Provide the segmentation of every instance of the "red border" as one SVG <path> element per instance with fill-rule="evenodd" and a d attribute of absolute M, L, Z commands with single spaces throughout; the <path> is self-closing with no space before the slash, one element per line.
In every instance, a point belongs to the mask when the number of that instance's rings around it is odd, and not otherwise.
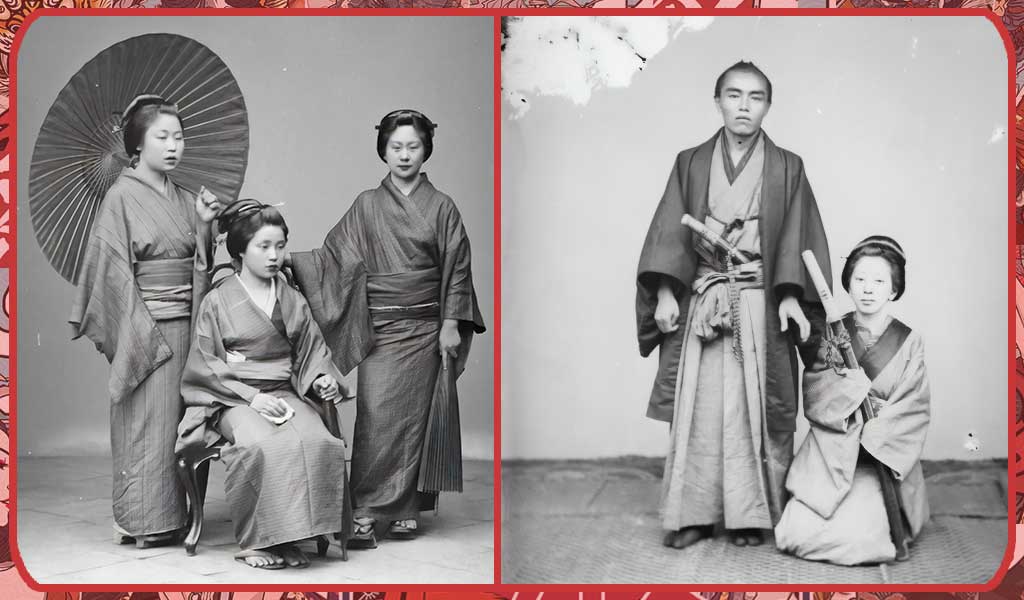
<path fill-rule="evenodd" d="M 11 314 L 17 317 L 17 196 L 18 192 L 17 117 L 17 88 L 18 52 L 26 31 L 41 16 L 107 16 L 156 17 L 161 15 L 217 17 L 250 16 L 457 16 L 494 17 L 494 240 L 495 347 L 494 358 L 494 462 L 495 494 L 494 499 L 495 581 L 500 581 L 501 553 L 501 251 L 501 143 L 500 16 L 778 16 L 803 17 L 884 16 L 982 16 L 992 23 L 1001 37 L 1007 54 L 1008 97 L 1007 124 L 1008 135 L 1015 130 L 1015 54 L 1009 34 L 998 17 L 986 9 L 828 9 L 588 9 L 515 10 L 479 8 L 461 9 L 293 9 L 282 11 L 260 9 L 39 9 L 30 14 L 15 36 L 10 59 L 10 121 L 12 129 L 10 145 L 11 243 L 10 274 Z M 839 588 L 845 591 L 991 591 L 1005 575 L 1011 563 L 1016 536 L 1015 503 L 1017 484 L 1011 464 L 1008 468 L 1008 506 L 1009 538 L 1003 561 L 993 578 L 983 585 L 897 584 L 893 585 L 765 584 L 392 584 L 381 585 L 317 584 L 317 588 L 356 591 L 448 590 L 497 592 L 510 596 L 515 592 L 679 592 L 702 589 L 791 592 Z M 18 327 L 11 323 L 11 420 L 15 425 L 10 431 L 11 553 L 19 574 L 30 588 L 37 591 L 107 591 L 111 588 L 130 588 L 134 591 L 192 592 L 199 584 L 104 584 L 82 585 L 41 584 L 33 580 L 22 560 L 17 545 L 17 351 Z M 1014 383 L 1014 288 L 1009 285 L 1008 306 L 1007 368 L 1008 456 L 1012 455 L 1015 418 Z M 1015 276 L 1014 163 L 1015 143 L 1008 144 L 1008 200 L 1007 211 L 1009 282 Z M 284 592 L 304 587 L 298 583 L 262 585 L 258 581 L 251 584 L 222 584 L 203 586 L 203 591 L 236 591 L 245 588 Z"/>

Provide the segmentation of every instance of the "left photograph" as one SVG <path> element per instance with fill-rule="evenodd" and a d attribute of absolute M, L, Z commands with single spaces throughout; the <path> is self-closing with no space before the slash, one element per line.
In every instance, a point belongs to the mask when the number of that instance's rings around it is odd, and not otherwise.
<path fill-rule="evenodd" d="M 493 220 L 493 21 L 489 18 L 252 17 L 45 17 L 31 21 L 16 51 L 17 183 L 16 331 L 13 517 L 15 559 L 38 584 L 253 583 L 494 583 Z"/>

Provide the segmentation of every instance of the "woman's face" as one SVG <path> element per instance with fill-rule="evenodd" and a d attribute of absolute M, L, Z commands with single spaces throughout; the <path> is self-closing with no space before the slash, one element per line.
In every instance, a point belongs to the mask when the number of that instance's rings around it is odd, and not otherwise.
<path fill-rule="evenodd" d="M 181 126 L 179 119 L 172 115 L 160 113 L 147 129 L 141 145 L 139 163 L 156 172 L 165 172 L 173 170 L 179 163 L 182 157 L 185 143 Z"/>
<path fill-rule="evenodd" d="M 254 234 L 241 258 L 243 269 L 262 279 L 270 279 L 276 276 L 281 267 L 285 254 L 285 249 L 287 241 L 284 232 L 280 227 L 273 225 L 264 225 Z"/>
<path fill-rule="evenodd" d="M 887 305 L 896 295 L 892 283 L 892 269 L 890 263 L 884 258 L 877 256 L 864 256 L 857 261 L 850 278 L 849 292 L 858 313 L 862 315 L 873 315 L 883 311 Z"/>
<path fill-rule="evenodd" d="M 392 175 L 399 180 L 412 181 L 417 177 L 424 161 L 425 151 L 422 140 L 412 125 L 401 125 L 390 135 L 385 152 L 385 159 Z"/>

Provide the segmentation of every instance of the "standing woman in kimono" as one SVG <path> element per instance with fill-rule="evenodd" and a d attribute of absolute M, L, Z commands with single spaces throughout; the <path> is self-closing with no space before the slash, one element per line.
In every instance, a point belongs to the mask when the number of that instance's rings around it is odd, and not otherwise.
<path fill-rule="evenodd" d="M 175 471 L 174 445 L 177 425 L 184 409 L 180 394 L 180 378 L 189 346 L 191 317 L 209 284 L 208 266 L 212 252 L 211 223 L 221 206 L 202 190 L 198 198 L 173 182 L 168 174 L 181 162 L 185 144 L 177 107 L 154 95 L 137 96 L 122 115 L 123 146 L 131 161 L 104 197 L 94 222 L 77 284 L 71 316 L 73 339 L 86 335 L 111 364 L 109 380 L 115 539 L 122 543 L 134 541 L 140 547 L 174 543 L 186 520 L 185 494 Z"/>
<path fill-rule="evenodd" d="M 778 548 L 806 559 L 850 565 L 893 561 L 895 556 L 880 485 L 871 456 L 890 468 L 898 481 L 906 521 L 914 538 L 930 517 L 920 460 L 930 419 L 930 395 L 921 336 L 889 313 L 889 303 L 899 299 L 905 290 L 905 251 L 890 237 L 870 236 L 855 247 L 846 260 L 841 280 L 857 309 L 843 320 L 861 369 L 844 371 L 833 367 L 838 353 L 829 350 L 830 340 L 820 343 L 820 332 L 815 332 L 801 351 L 807 368 L 804 377 L 804 408 L 811 427 L 793 462 L 785 484 L 792 496 L 775 531 Z M 858 409 L 866 397 L 875 406 L 876 418 L 864 422 Z"/>
<path fill-rule="evenodd" d="M 178 449 L 194 444 L 224 444 L 220 455 L 227 468 L 225 486 L 236 537 L 242 549 L 235 558 L 255 568 L 306 567 L 310 561 L 293 543 L 322 535 L 346 533 L 351 517 L 347 494 L 345 442 L 331 435 L 315 406 L 305 399 L 315 397 L 337 401 L 350 394 L 338 384 L 341 377 L 304 298 L 280 274 L 289 229 L 276 209 L 253 200 L 241 200 L 226 207 L 218 223 L 227 233 L 226 246 L 238 272 L 217 281 L 199 309 L 195 336 L 181 381 L 182 394 L 188 407 L 181 424 Z"/>
<path fill-rule="evenodd" d="M 420 169 L 433 152 L 434 123 L 417 110 L 398 110 L 385 115 L 378 127 L 377 153 L 390 170 L 377 188 L 363 192 L 328 235 L 322 249 L 291 255 L 293 270 L 344 374 L 359 364 L 351 478 L 356 524 L 350 547 L 374 547 L 376 522 L 386 522 L 389 536 L 400 540 L 415 537 L 419 511 L 435 508 L 438 491 L 461 491 L 461 475 L 454 486 L 437 486 L 425 480 L 421 462 L 432 405 L 437 405 L 444 389 L 465 367 L 472 335 L 485 331 L 472 282 L 470 246 L 459 212 L 451 198 L 435 188 Z M 457 414 L 444 425 L 458 432 Z M 461 473 L 461 465 L 445 464 L 444 470 Z"/>

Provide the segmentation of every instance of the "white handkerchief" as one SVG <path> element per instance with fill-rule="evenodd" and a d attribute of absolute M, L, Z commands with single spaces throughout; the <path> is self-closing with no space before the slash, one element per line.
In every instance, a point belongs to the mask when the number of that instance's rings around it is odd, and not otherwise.
<path fill-rule="evenodd" d="M 239 363 L 244 362 L 247 360 L 245 356 L 237 352 L 228 350 L 226 353 L 226 362 L 231 363 Z"/>
<path fill-rule="evenodd" d="M 259 413 L 263 416 L 269 421 L 277 425 L 282 425 L 293 417 L 295 413 L 294 409 L 290 406 L 288 406 L 287 411 L 283 416 L 279 417 L 274 417 L 264 413 Z"/>

